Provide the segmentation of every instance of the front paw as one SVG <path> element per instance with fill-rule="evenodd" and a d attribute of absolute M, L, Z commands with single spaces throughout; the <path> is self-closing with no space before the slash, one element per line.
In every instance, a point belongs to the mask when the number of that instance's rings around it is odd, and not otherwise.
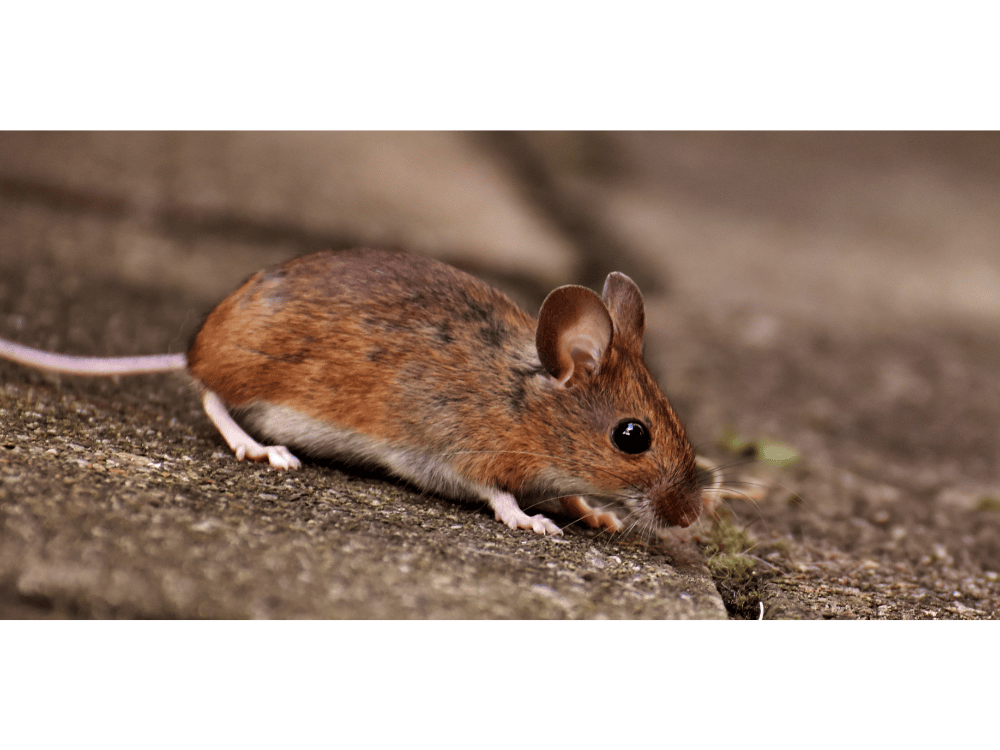
<path fill-rule="evenodd" d="M 582 520 L 593 528 L 603 528 L 611 532 L 619 532 L 622 528 L 622 522 L 613 510 L 596 508 L 590 505 L 583 496 L 575 495 L 560 498 L 560 503 L 566 512 Z"/>

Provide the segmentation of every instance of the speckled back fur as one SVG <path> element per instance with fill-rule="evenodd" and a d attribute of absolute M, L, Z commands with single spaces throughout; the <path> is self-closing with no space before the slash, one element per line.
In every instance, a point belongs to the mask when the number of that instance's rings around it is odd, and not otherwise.
<path fill-rule="evenodd" d="M 663 525 L 690 522 L 701 508 L 692 452 L 681 425 L 642 361 L 642 302 L 633 284 L 607 285 L 605 299 L 615 329 L 597 373 L 561 387 L 542 365 L 535 344 L 536 322 L 503 294 L 464 272 L 428 258 L 370 250 L 320 253 L 293 260 L 253 276 L 209 315 L 187 354 L 190 373 L 239 412 L 265 404 L 276 414 L 301 416 L 309 424 L 325 425 L 314 438 L 272 433 L 263 437 L 286 441 L 307 453 L 371 461 L 428 485 L 427 466 L 407 475 L 406 462 L 425 462 L 443 477 L 440 488 L 460 495 L 462 482 L 493 487 L 523 498 L 554 497 L 576 493 L 614 498 Z M 641 418 L 650 428 L 653 448 L 640 455 L 623 455 L 610 440 L 611 429 L 624 418 Z M 263 418 L 254 425 L 261 432 L 282 433 Z"/>

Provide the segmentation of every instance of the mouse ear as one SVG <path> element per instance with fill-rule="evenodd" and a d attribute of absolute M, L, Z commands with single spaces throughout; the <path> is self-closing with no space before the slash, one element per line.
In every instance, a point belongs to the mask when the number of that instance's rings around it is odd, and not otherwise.
<path fill-rule="evenodd" d="M 641 350 L 645 321 L 643 298 L 637 285 L 627 276 L 618 272 L 613 272 L 607 276 L 602 297 L 617 330 L 620 334 L 622 344 Z"/>
<path fill-rule="evenodd" d="M 540 311 L 536 334 L 536 345 L 541 364 L 562 386 L 596 374 L 612 338 L 613 324 L 608 311 L 601 299 L 591 290 L 581 286 L 563 286 L 552 291 L 545 300 Z"/>

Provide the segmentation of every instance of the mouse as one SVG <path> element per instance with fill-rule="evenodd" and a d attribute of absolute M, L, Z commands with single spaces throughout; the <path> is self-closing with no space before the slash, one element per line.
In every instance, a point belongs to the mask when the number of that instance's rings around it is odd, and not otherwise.
<path fill-rule="evenodd" d="M 582 285 L 563 285 L 548 293 L 535 318 L 485 281 L 441 261 L 414 254 L 364 248 L 314 253 L 292 259 L 254 274 L 208 313 L 186 353 L 123 357 L 84 357 L 54 354 L 0 338 L 0 357 L 38 369 L 68 374 L 102 376 L 186 370 L 198 389 L 205 412 L 237 459 L 259 461 L 281 470 L 299 469 L 301 456 L 379 468 L 426 491 L 462 500 L 484 501 L 503 525 L 558 536 L 563 530 L 547 516 L 561 513 L 601 530 L 658 532 L 694 523 L 704 505 L 695 453 L 680 421 L 643 360 L 644 302 L 637 284 L 620 272 L 608 274 L 601 295 Z"/>

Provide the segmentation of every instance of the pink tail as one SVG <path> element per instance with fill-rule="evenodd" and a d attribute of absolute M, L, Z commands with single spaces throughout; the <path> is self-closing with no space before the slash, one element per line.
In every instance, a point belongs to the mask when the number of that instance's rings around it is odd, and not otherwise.
<path fill-rule="evenodd" d="M 100 376 L 127 375 L 172 371 L 185 369 L 187 365 L 186 356 L 182 354 L 168 354 L 121 357 L 88 357 L 56 354 L 24 346 L 4 339 L 0 339 L 0 357 L 37 369 L 66 374 Z"/>

